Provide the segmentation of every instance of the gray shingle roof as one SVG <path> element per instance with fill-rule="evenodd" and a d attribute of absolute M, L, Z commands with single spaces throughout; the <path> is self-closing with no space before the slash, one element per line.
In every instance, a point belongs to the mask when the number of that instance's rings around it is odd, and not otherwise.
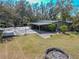
<path fill-rule="evenodd" d="M 39 25 L 37 26 L 42 25 L 46 25 L 58 22 L 58 21 L 53 20 L 55 21 L 49 20 L 39 20 L 39 21 L 31 23 L 33 25 Z"/>

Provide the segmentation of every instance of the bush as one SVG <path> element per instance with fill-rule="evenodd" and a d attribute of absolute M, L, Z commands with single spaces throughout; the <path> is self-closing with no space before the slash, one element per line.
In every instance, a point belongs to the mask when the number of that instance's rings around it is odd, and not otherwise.
<path fill-rule="evenodd" d="M 52 24 L 48 25 L 49 30 L 54 31 L 56 30 L 56 24 Z"/>
<path fill-rule="evenodd" d="M 64 25 L 60 26 L 60 31 L 64 33 L 67 31 L 68 31 L 68 26 L 67 25 Z"/>
<path fill-rule="evenodd" d="M 79 32 L 79 27 L 78 25 L 75 29 L 75 31 Z"/>

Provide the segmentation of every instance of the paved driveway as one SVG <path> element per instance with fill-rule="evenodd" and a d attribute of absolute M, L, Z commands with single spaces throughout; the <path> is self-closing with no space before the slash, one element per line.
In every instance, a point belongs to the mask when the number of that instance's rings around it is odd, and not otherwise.
<path fill-rule="evenodd" d="M 40 31 L 40 32 L 37 30 L 36 29 L 37 35 L 38 35 L 43 38 L 45 38 L 45 39 L 50 37 L 50 35 L 54 35 L 55 33 L 47 31 Z"/>

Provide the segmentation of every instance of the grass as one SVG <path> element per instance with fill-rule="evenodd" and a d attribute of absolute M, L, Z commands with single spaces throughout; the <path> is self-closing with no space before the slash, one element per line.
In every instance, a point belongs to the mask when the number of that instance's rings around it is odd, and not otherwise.
<path fill-rule="evenodd" d="M 72 59 L 79 59 L 79 35 L 77 35 L 69 33 L 69 35 L 59 34 L 52 35 L 50 38 L 46 39 L 44 39 L 40 37 L 35 34 L 28 35 L 26 36 L 15 37 L 12 39 L 13 40 L 6 43 L 0 44 L 0 52 L 4 52 L 5 46 L 6 44 L 7 46 L 7 50 L 8 52 L 7 51 L 8 55 L 8 59 L 24 59 L 22 57 L 21 57 L 23 55 L 21 54 L 22 52 L 23 52 L 26 58 L 25 59 L 42 59 L 45 53 L 46 49 L 52 47 L 56 47 L 62 49 L 68 54 L 70 55 Z M 19 45 L 22 50 L 23 51 L 21 52 L 21 51 L 18 46 Z M 16 53 L 17 57 L 15 58 L 14 54 L 15 56 L 15 52 Z M 17 40 L 17 44 L 16 42 Z M 18 56 L 17 54 L 19 54 Z M 21 56 L 20 55 L 20 53 L 21 55 Z"/>

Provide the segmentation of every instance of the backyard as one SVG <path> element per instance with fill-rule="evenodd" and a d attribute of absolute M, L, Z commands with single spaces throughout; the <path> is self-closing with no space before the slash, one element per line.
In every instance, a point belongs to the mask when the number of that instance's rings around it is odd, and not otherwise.
<path fill-rule="evenodd" d="M 65 51 L 71 58 L 72 59 L 79 59 L 79 44 L 78 46 L 79 42 L 79 35 L 74 33 L 69 33 L 68 35 L 60 34 L 55 34 L 50 36 L 50 38 L 45 39 L 38 36 L 39 35 L 33 34 L 32 34 L 24 36 L 20 36 L 11 38 L 10 41 L 5 41 L 4 43 L 0 43 L 0 59 L 44 59 L 45 52 L 47 48 L 56 47 L 61 49 Z"/>
<path fill-rule="evenodd" d="M 77 0 L 0 0 L 0 59 L 53 59 L 79 59 L 79 1 Z M 52 52 L 49 48 L 53 48 L 53 50 Z M 45 58 L 45 54 L 46 56 L 48 58 Z M 49 56 L 48 53 L 48 52 L 49 52 Z"/>

